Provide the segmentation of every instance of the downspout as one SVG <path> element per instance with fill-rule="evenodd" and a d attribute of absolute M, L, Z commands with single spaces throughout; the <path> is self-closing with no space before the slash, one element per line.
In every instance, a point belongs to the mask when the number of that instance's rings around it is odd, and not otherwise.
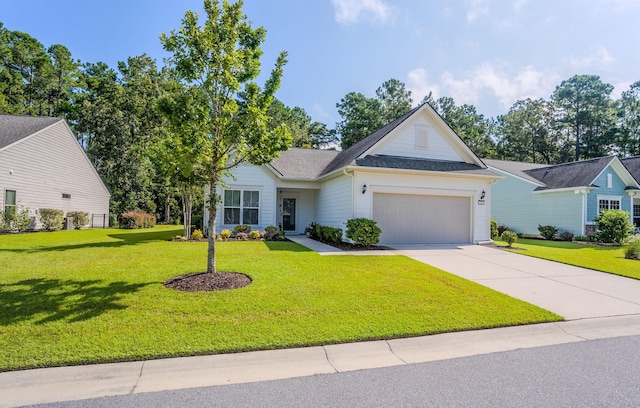
<path fill-rule="evenodd" d="M 351 213 L 349 218 L 348 219 L 354 218 L 355 210 L 355 202 L 354 198 L 355 194 L 355 187 L 354 182 L 355 184 L 355 178 L 353 174 L 348 173 L 346 168 L 344 169 L 343 170 L 343 174 L 347 176 L 351 177 L 351 182 L 352 186 L 350 198 L 351 204 Z"/>

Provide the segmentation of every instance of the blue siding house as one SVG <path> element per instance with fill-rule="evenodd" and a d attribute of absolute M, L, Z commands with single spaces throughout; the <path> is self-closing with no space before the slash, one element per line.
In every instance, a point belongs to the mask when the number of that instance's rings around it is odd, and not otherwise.
<path fill-rule="evenodd" d="M 626 164 L 615 156 L 609 156 L 589 160 L 553 165 L 537 164 L 484 159 L 484 163 L 493 171 L 504 177 L 492 186 L 492 219 L 520 234 L 539 234 L 538 225 L 554 225 L 561 232 L 567 231 L 575 235 L 585 235 L 595 232 L 595 219 L 602 210 L 621 209 L 629 213 L 631 221 L 640 227 L 640 174 L 635 175 L 629 169 L 637 162 L 629 160 Z M 637 164 L 640 172 L 640 156 Z"/>

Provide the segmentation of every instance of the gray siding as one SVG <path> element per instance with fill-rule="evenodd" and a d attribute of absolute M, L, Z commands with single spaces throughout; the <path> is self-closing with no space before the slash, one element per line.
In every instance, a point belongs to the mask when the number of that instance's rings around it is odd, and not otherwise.
<path fill-rule="evenodd" d="M 4 191 L 15 190 L 17 202 L 20 206 L 27 207 L 35 214 L 37 208 L 55 208 L 65 211 L 83 211 L 93 214 L 109 214 L 109 194 L 72 132 L 64 122 L 60 121 L 42 131 L 11 145 L 0 151 L 0 201 L 4 201 Z M 71 198 L 62 198 L 62 194 L 69 194 Z"/>

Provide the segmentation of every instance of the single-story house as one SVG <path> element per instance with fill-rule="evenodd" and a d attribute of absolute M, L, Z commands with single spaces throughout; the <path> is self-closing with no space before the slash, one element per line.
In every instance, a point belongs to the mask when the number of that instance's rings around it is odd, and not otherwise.
<path fill-rule="evenodd" d="M 108 219 L 110 194 L 65 120 L 60 118 L 5 115 L 0 115 L 0 204 L 4 214 L 17 206 L 28 208 L 32 217 L 36 219 L 36 228 L 41 227 L 37 216 L 39 208 L 51 208 L 63 210 L 65 214 L 69 211 L 82 211 L 90 214 L 90 226 L 108 226 Z"/>
<path fill-rule="evenodd" d="M 345 230 L 347 219 L 362 217 L 376 220 L 382 231 L 380 243 L 477 243 L 490 240 L 491 183 L 500 178 L 483 163 L 428 104 L 422 104 L 344 151 L 303 149 L 294 148 L 282 153 L 280 157 L 267 165 L 259 166 L 247 164 L 236 167 L 232 172 L 234 177 L 225 179 L 218 189 L 220 197 L 215 230 L 230 229 L 239 224 L 248 224 L 258 230 L 274 224 L 290 234 L 303 234 L 307 226 L 313 222 Z M 205 226 L 208 215 L 205 210 Z"/>
<path fill-rule="evenodd" d="M 492 186 L 492 218 L 516 232 L 524 234 L 539 234 L 538 225 L 553 225 L 561 232 L 567 231 L 575 235 L 587 235 L 595 232 L 595 219 L 602 210 L 621 209 L 630 213 L 630 217 L 640 209 L 640 183 L 617 156 L 608 156 L 594 159 L 553 165 L 538 164 L 484 159 L 484 163 L 492 170 L 505 177 Z"/>

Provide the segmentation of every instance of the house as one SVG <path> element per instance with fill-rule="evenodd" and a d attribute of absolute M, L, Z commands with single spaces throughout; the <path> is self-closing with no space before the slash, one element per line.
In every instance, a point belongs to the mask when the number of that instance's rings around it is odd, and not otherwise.
<path fill-rule="evenodd" d="M 241 165 L 233 170 L 233 178 L 226 178 L 219 187 L 220 197 L 216 221 L 216 231 L 233 228 L 236 224 L 248 224 L 259 230 L 272 224 L 291 234 L 302 234 L 311 222 L 344 229 L 347 219 L 362 217 L 376 220 L 382 231 L 380 243 L 479 243 L 490 239 L 491 183 L 498 179 L 427 103 L 417 107 L 344 151 L 316 150 L 294 148 L 282 153 L 279 158 L 265 166 Z M 205 226 L 208 215 L 205 211 Z"/>
<path fill-rule="evenodd" d="M 538 225 L 553 225 L 562 232 L 567 231 L 575 235 L 587 235 L 595 232 L 595 219 L 602 210 L 621 209 L 630 213 L 637 211 L 640 204 L 640 184 L 621 160 L 614 156 L 607 156 L 594 159 L 555 165 L 536 164 L 484 159 L 484 163 L 492 170 L 505 177 L 492 186 L 493 203 L 492 208 L 492 218 L 516 232 L 524 234 L 539 234 Z"/>
<path fill-rule="evenodd" d="M 90 213 L 91 226 L 108 226 L 109 201 L 110 195 L 64 118 L 0 115 L 0 204 L 5 213 L 12 210 L 17 206 L 29 208 L 30 214 L 36 218 L 39 208 L 52 208 L 67 211 L 82 211 Z M 37 220 L 36 229 L 40 226 Z"/>
<path fill-rule="evenodd" d="M 640 155 L 632 157 L 621 159 L 621 161 L 638 182 L 640 182 Z M 640 193 L 634 193 L 633 211 L 632 215 L 636 233 L 640 233 Z"/>

